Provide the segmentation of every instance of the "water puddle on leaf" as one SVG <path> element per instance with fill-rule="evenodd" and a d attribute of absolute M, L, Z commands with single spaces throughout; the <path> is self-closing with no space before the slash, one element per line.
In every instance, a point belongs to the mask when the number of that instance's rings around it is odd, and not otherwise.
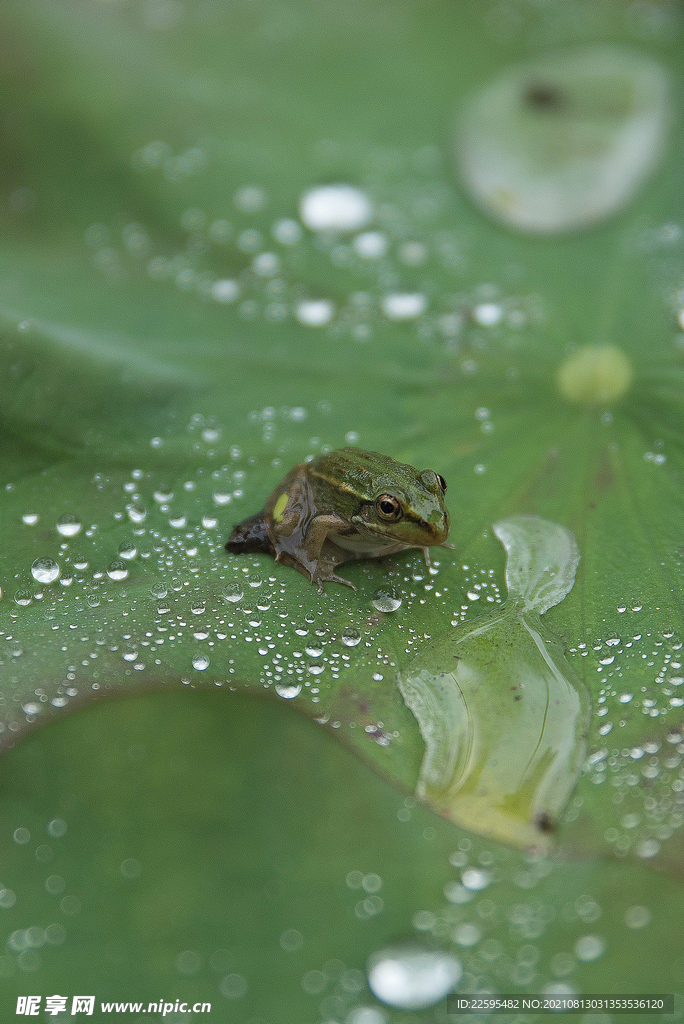
<path fill-rule="evenodd" d="M 573 535 L 564 526 L 533 516 L 515 516 L 495 524 L 494 531 L 506 550 L 508 601 L 491 612 L 461 624 L 419 655 L 409 671 L 399 676 L 398 685 L 404 701 L 416 717 L 425 746 L 416 794 L 445 816 L 476 832 L 522 848 L 547 847 L 559 816 L 571 794 L 584 759 L 590 706 L 588 694 L 565 659 L 561 643 L 542 625 L 539 616 L 563 600 L 573 587 L 580 555 Z"/>

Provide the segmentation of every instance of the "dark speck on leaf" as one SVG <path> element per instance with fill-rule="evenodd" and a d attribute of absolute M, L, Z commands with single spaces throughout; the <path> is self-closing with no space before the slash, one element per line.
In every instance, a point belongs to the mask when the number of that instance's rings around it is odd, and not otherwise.
<path fill-rule="evenodd" d="M 554 831 L 554 825 L 548 813 L 546 812 L 541 812 L 535 816 L 535 824 L 539 830 L 545 833 L 549 833 Z"/>
<path fill-rule="evenodd" d="M 557 111 L 563 109 L 567 104 L 566 96 L 554 85 L 549 83 L 538 82 L 529 84 L 526 89 L 524 95 L 524 102 L 529 106 L 540 110 Z"/>

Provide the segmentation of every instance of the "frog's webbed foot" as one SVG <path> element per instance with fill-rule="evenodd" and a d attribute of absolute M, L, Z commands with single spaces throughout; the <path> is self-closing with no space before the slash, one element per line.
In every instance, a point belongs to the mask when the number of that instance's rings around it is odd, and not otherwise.
<path fill-rule="evenodd" d="M 455 550 L 455 545 L 452 543 L 448 541 L 443 541 L 440 546 L 441 546 L 451 550 Z"/>
<path fill-rule="evenodd" d="M 312 582 L 317 582 L 319 595 L 323 593 L 323 582 L 335 582 L 349 587 L 356 592 L 358 588 L 350 581 L 333 574 L 323 580 L 319 578 L 317 581 L 312 580 Z"/>

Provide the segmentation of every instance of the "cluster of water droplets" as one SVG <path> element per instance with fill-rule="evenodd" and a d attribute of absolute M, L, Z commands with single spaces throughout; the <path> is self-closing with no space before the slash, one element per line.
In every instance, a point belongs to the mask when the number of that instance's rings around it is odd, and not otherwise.
<path fill-rule="evenodd" d="M 142 223 L 131 222 L 116 230 L 103 223 L 91 224 L 84 235 L 96 266 L 115 283 L 142 274 L 219 308 L 234 309 L 242 320 L 264 320 L 275 325 L 291 322 L 321 332 L 328 338 L 367 342 L 393 324 L 403 324 L 424 342 L 436 342 L 462 355 L 463 373 L 475 373 L 478 352 L 526 328 L 536 328 L 546 320 L 539 296 L 520 291 L 519 268 L 505 267 L 501 283 L 480 283 L 443 294 L 443 272 L 463 278 L 468 271 L 472 241 L 465 230 L 447 227 L 462 201 L 442 153 L 435 147 L 425 147 L 410 154 L 388 149 L 354 155 L 359 162 L 359 182 L 342 181 L 306 187 L 285 216 L 274 211 L 268 190 L 258 183 L 247 183 L 226 199 L 225 209 L 211 213 L 194 206 L 182 210 L 178 219 L 185 245 L 173 252 Z M 135 152 L 132 166 L 143 175 L 160 175 L 167 189 L 210 165 L 210 143 L 175 157 L 166 143 L 156 139 Z M 328 261 L 338 274 L 336 290 L 312 289 L 303 266 Z M 339 148 L 331 144 L 315 155 L 324 180 L 337 161 Z"/>
<path fill-rule="evenodd" d="M 67 822 L 60 816 L 46 822 L 42 834 L 32 836 L 30 829 L 23 825 L 15 827 L 11 836 L 13 844 L 26 855 L 27 861 L 23 871 L 28 872 L 37 887 L 42 888 L 46 894 L 50 908 L 48 916 L 35 923 L 23 922 L 22 926 L 8 932 L 3 953 L 0 957 L 0 977 L 7 979 L 15 974 L 32 975 L 42 967 L 44 955 L 43 951 L 63 944 L 67 938 L 68 919 L 78 913 L 81 907 L 80 899 L 71 891 L 66 879 L 56 871 L 52 862 L 60 852 L 60 841 L 67 831 Z M 17 906 L 18 898 L 14 890 L 0 882 L 0 912 Z"/>
<path fill-rule="evenodd" d="M 121 477 L 96 472 L 89 483 L 96 504 L 109 510 L 94 521 L 92 513 L 76 509 L 57 516 L 36 505 L 24 513 L 16 527 L 21 538 L 40 552 L 16 578 L 16 589 L 0 603 L 6 621 L 0 623 L 0 660 L 17 682 L 0 718 L 0 732 L 16 732 L 39 716 L 102 690 L 136 685 L 151 678 L 190 685 L 258 685 L 287 700 L 300 696 L 315 706 L 346 670 L 363 662 L 370 683 L 394 682 L 395 665 L 382 646 L 383 621 L 391 615 L 405 634 L 407 652 L 430 638 L 413 624 L 412 608 L 436 601 L 447 607 L 449 587 L 440 585 L 441 555 L 426 567 L 419 551 L 387 563 L 381 587 L 373 586 L 360 607 L 331 583 L 314 611 L 308 612 L 293 601 L 292 590 L 306 584 L 287 567 L 276 569 L 269 556 L 234 556 L 223 550 L 231 526 L 254 509 L 245 505 L 253 474 L 259 473 L 259 501 L 263 499 L 263 451 L 278 468 L 283 462 L 277 440 L 321 416 L 323 426 L 330 404 L 324 401 L 314 413 L 304 408 L 254 410 L 247 419 L 263 429 L 258 458 L 231 444 L 219 422 L 199 414 L 191 416 L 184 431 L 196 470 L 173 481 L 154 469 L 135 468 Z M 336 728 L 358 729 L 383 747 L 399 734 L 369 714 L 350 720 L 322 714 L 317 719 Z M 33 648 L 49 658 L 50 671 L 40 673 L 40 685 L 32 685 L 24 667 Z M 327 449 L 317 435 L 309 439 L 312 455 Z M 370 563 L 358 563 L 363 574 L 378 568 Z M 355 444 L 359 435 L 349 431 L 343 441 Z M 164 447 L 161 437 L 151 449 Z"/>
<path fill-rule="evenodd" d="M 479 841 L 463 836 L 448 859 L 455 875 L 443 886 L 444 904 L 433 909 L 417 909 L 412 918 L 413 935 L 379 948 L 369 957 L 367 968 L 368 987 L 378 1000 L 396 1009 L 415 1010 L 440 1003 L 448 993 L 493 994 L 512 991 L 571 996 L 586 991 L 586 968 L 596 963 L 598 971 L 609 946 L 605 932 L 609 926 L 604 919 L 619 914 L 626 930 L 638 931 L 648 926 L 653 916 L 648 906 L 627 904 L 605 909 L 593 895 L 568 891 L 561 895 L 545 883 L 554 869 L 553 861 L 539 854 L 522 856 L 500 847 L 489 849 Z M 350 872 L 346 885 L 358 891 L 365 877 L 362 872 Z M 406 801 L 406 814 L 398 813 L 401 821 L 411 821 L 411 801 Z M 434 836 L 434 829 L 424 829 L 428 844 Z M 511 898 L 510 884 L 519 890 L 519 899 Z"/>
<path fill-rule="evenodd" d="M 642 610 L 642 601 L 634 600 L 617 605 L 618 613 L 630 616 L 623 631 L 588 642 L 581 641 L 569 650 L 575 658 L 586 658 L 596 670 L 599 685 L 592 728 L 593 743 L 585 767 L 585 777 L 596 786 L 607 785 L 611 791 L 610 802 L 604 810 L 604 838 L 619 857 L 632 853 L 648 860 L 659 853 L 663 843 L 684 825 L 684 664 L 682 642 L 672 629 L 635 631 L 632 625 Z M 582 812 L 585 801 L 578 793 L 565 814 L 566 821 L 575 820 Z"/>

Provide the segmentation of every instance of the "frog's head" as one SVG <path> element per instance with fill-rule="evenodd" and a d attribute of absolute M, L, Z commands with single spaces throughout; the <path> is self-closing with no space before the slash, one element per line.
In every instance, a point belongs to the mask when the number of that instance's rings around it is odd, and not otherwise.
<path fill-rule="evenodd" d="M 409 466 L 394 462 L 390 472 L 373 472 L 373 489 L 359 505 L 351 520 L 358 529 L 392 541 L 414 546 L 425 547 L 441 544 L 449 534 L 450 520 L 444 499 L 446 483 L 443 477 L 434 471 L 419 471 Z"/>

